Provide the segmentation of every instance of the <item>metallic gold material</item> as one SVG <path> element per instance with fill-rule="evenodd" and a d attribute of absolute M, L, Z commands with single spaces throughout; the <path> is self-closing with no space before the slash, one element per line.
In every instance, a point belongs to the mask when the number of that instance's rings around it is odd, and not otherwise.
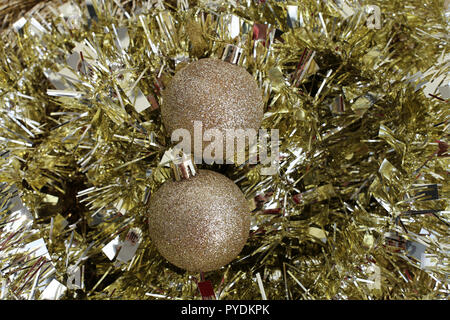
<path fill-rule="evenodd" d="M 250 228 L 250 215 L 248 203 L 239 188 L 230 180 L 221 174 L 207 170 L 199 170 L 198 174 L 188 179 L 179 181 L 167 181 L 151 196 L 148 210 L 149 214 L 148 219 L 149 223 L 150 237 L 163 257 L 176 266 L 191 271 L 209 271 L 218 269 L 231 261 L 239 254 L 247 240 Z"/>
<path fill-rule="evenodd" d="M 223 141 L 225 141 L 225 129 L 246 129 L 250 128 L 258 130 L 261 124 L 263 113 L 262 93 L 253 77 L 242 67 L 217 59 L 205 58 L 191 63 L 176 73 L 163 93 L 163 102 L 161 106 L 162 120 L 170 136 L 175 129 L 186 129 L 190 132 L 192 141 L 199 138 L 201 142 L 203 137 L 194 134 L 194 121 L 201 121 L 203 133 L 209 129 L 219 129 L 223 134 Z M 204 142 L 203 149 L 207 146 L 208 142 Z"/>
<path fill-rule="evenodd" d="M 231 1 L 217 0 L 179 1 L 107 0 L 73 1 L 3 0 L 0 9 L 0 299 L 201 299 L 198 286 L 209 281 L 218 299 L 261 299 L 263 291 L 268 299 L 360 299 L 365 300 L 448 299 L 450 187 L 448 183 L 449 153 L 449 13 L 442 0 L 292 1 Z M 214 119 L 234 126 L 249 115 L 240 104 L 245 101 L 261 102 L 248 92 L 259 86 L 264 106 L 263 129 L 280 129 L 280 174 L 263 176 L 258 165 L 225 166 L 215 165 L 207 168 L 227 174 L 252 204 L 250 235 L 239 257 L 225 267 L 201 276 L 177 269 L 160 254 L 149 239 L 148 201 L 171 176 L 171 169 L 162 158 L 171 146 L 161 119 L 162 90 L 188 61 L 207 58 L 222 59 L 224 48 L 238 48 L 240 67 L 221 61 L 212 64 L 227 67 L 211 93 L 192 85 L 192 92 L 174 92 L 192 100 L 174 118 L 192 116 L 193 102 L 226 103 L 223 118 Z M 380 8 L 380 29 L 372 29 L 367 19 L 375 5 Z M 137 228 L 143 232 L 134 246 L 131 236 Z M 212 122 L 211 111 L 195 114 Z M 255 114 L 250 122 L 259 127 L 260 114 Z M 240 73 L 245 81 L 223 81 L 227 77 L 235 79 Z M 223 235 L 225 231 L 218 227 L 209 233 Z M 182 199 L 171 196 L 173 207 Z M 208 192 L 197 195 L 212 201 Z M 212 91 L 210 82 L 201 86 Z M 196 208 L 186 203 L 181 209 Z M 228 101 L 228 93 L 237 93 Z"/>

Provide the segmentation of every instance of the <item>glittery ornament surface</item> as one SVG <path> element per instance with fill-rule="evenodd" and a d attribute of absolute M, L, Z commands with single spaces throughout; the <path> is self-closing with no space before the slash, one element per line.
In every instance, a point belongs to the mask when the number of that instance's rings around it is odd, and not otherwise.
<path fill-rule="evenodd" d="M 165 182 L 151 198 L 149 208 L 149 219 L 150 235 L 159 251 L 168 261 L 181 268 L 191 271 L 209 271 L 218 269 L 233 260 L 241 251 L 248 237 L 250 226 L 250 216 L 248 204 L 242 192 L 231 180 L 220 174 L 207 170 L 200 170 L 198 175 L 186 180 Z"/>
<path fill-rule="evenodd" d="M 243 129 L 252 128 L 257 130 L 260 126 L 263 116 L 263 108 L 262 93 L 252 75 L 241 67 L 218 59 L 206 58 L 194 62 L 177 72 L 163 94 L 163 103 L 161 107 L 162 120 L 169 134 L 179 128 L 188 129 L 194 139 L 203 137 L 194 137 L 194 121 L 202 121 L 203 132 L 208 129 L 216 128 L 222 131 L 226 129 Z"/>

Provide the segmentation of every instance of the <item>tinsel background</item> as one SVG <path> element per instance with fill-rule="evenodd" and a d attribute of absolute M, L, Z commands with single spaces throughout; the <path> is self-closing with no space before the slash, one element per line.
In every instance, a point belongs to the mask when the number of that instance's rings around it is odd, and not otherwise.
<path fill-rule="evenodd" d="M 216 299 L 449 299 L 449 189 L 448 185 L 449 71 L 447 3 L 435 0 L 289 1 L 141 1 L 129 0 L 49 1 L 0 1 L 0 298 L 8 299 L 206 299 L 212 290 Z M 164 156 L 171 146 L 160 118 L 161 91 L 176 71 L 190 61 L 204 57 L 220 58 L 227 44 L 242 48 L 241 64 L 258 80 L 266 101 L 263 129 L 280 129 L 280 167 L 277 175 L 260 176 L 261 165 L 199 165 L 222 173 L 236 182 L 253 206 L 251 236 L 238 258 L 220 270 L 197 275 L 174 267 L 159 255 L 149 239 L 146 213 L 149 197 L 171 174 Z M 373 27 L 373 6 L 380 7 L 380 27 Z"/>

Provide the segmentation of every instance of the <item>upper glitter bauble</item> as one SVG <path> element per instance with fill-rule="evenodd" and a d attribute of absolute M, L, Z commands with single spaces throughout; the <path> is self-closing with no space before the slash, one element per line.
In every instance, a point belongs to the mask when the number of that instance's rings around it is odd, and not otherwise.
<path fill-rule="evenodd" d="M 149 225 L 150 237 L 163 257 L 173 264 L 183 269 L 198 272 L 204 272 L 218 269 L 233 260 L 240 252 L 245 244 L 249 234 L 250 224 L 250 212 L 248 203 L 237 185 L 221 174 L 207 170 L 199 170 L 197 175 L 188 179 L 179 181 L 166 181 L 151 197 L 149 208 Z"/>
<path fill-rule="evenodd" d="M 192 139 L 202 139 L 202 136 L 194 136 L 194 121 L 201 121 L 203 132 L 209 129 L 217 129 L 224 134 L 226 129 L 253 129 L 258 130 L 261 124 L 263 116 L 263 106 L 262 93 L 252 75 L 242 67 L 218 59 L 206 58 L 191 63 L 176 73 L 171 81 L 163 92 L 163 102 L 161 106 L 162 121 L 170 136 L 174 130 L 182 128 L 190 132 Z M 208 142 L 203 142 L 204 149 Z"/>

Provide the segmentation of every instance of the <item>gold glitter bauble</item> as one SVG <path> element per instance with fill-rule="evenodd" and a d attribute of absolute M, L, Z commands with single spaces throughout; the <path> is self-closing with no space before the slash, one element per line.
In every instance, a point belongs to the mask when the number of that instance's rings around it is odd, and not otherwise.
<path fill-rule="evenodd" d="M 207 170 L 199 170 L 197 174 L 191 178 L 179 181 L 166 181 L 151 197 L 149 208 L 149 228 L 151 238 L 161 255 L 178 267 L 189 271 L 204 272 L 218 269 L 230 262 L 240 253 L 248 238 L 250 226 L 250 212 L 248 203 L 237 185 L 221 174 Z"/>
<path fill-rule="evenodd" d="M 162 121 L 170 136 L 174 130 L 182 128 L 189 131 L 192 139 L 202 139 L 202 137 L 194 137 L 194 121 L 202 121 L 203 132 L 214 128 L 220 130 L 225 141 L 225 129 L 259 129 L 263 118 L 263 106 L 262 93 L 252 75 L 241 67 L 218 59 L 206 58 L 191 63 L 176 73 L 163 93 L 163 102 L 161 106 Z M 203 142 L 203 149 L 210 143 Z"/>

